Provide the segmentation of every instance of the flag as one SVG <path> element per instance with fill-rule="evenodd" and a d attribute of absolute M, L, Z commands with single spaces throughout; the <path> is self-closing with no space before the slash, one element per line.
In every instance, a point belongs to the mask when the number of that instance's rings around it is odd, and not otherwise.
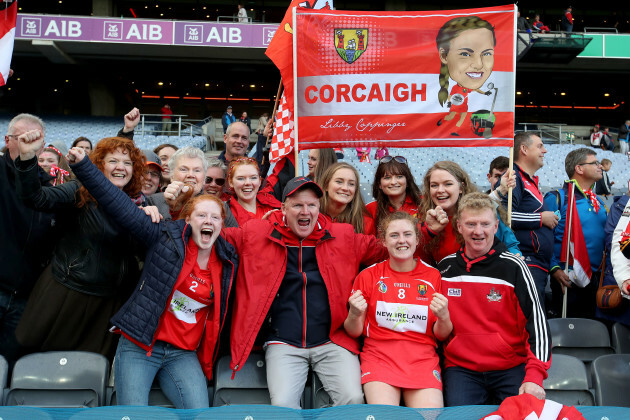
<path fill-rule="evenodd" d="M 590 283 L 592 273 L 591 266 L 578 212 L 576 207 L 574 190 L 576 185 L 571 181 L 567 201 L 567 208 L 564 234 L 563 235 L 561 257 L 560 261 L 567 263 L 567 248 L 569 251 L 569 266 L 572 266 L 573 270 L 569 275 L 571 281 L 580 287 L 584 287 Z"/>
<path fill-rule="evenodd" d="M 312 0 L 308 1 L 298 0 L 292 0 L 284 17 L 274 35 L 265 53 L 274 63 L 280 72 L 283 83 L 285 94 L 289 108 L 293 111 L 293 40 L 292 17 L 292 11 L 294 7 L 298 7 L 316 9 L 331 9 L 333 0 Z"/>
<path fill-rule="evenodd" d="M 271 41 L 265 53 L 274 63 L 280 72 L 284 89 L 277 112 L 275 128 L 270 150 L 270 162 L 275 163 L 293 150 L 294 138 L 293 127 L 294 123 L 293 118 L 293 46 L 292 11 L 294 7 L 299 7 L 315 9 L 332 9 L 332 0 L 313 0 L 307 1 L 293 0 Z"/>
<path fill-rule="evenodd" d="M 274 163 L 280 160 L 284 156 L 290 154 L 293 149 L 294 141 L 294 125 L 293 114 L 287 103 L 286 95 L 283 93 L 282 98 L 277 110 L 275 128 L 270 149 L 270 162 Z"/>
<path fill-rule="evenodd" d="M 9 76 L 11 59 L 13 52 L 14 39 L 15 35 L 15 30 L 17 15 L 17 0 L 7 6 L 4 10 L 0 11 L 0 86 L 5 85 Z"/>

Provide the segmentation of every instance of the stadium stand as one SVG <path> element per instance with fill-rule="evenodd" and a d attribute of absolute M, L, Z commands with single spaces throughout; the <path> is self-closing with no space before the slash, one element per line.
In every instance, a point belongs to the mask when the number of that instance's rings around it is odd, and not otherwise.
<path fill-rule="evenodd" d="M 552 363 L 548 373 L 548 377 L 543 383 L 547 398 L 565 405 L 581 405 L 590 406 L 594 405 L 594 398 L 589 390 L 588 383 L 588 377 L 586 369 L 582 361 L 575 357 L 561 354 L 553 354 Z"/>
<path fill-rule="evenodd" d="M 105 405 L 106 387 L 109 371 L 109 362 L 103 355 L 93 353 L 74 351 L 61 351 L 57 352 L 34 353 L 23 357 L 18 360 L 13 371 L 10 388 L 6 400 L 6 405 L 34 406 L 43 407 L 95 407 Z"/>
<path fill-rule="evenodd" d="M 264 353 L 252 353 L 243 367 L 232 378 L 233 372 L 230 368 L 230 356 L 225 356 L 219 359 L 216 367 L 215 382 L 215 390 L 212 406 L 217 407 L 226 405 L 247 404 L 270 404 L 270 398 L 267 384 Z"/>
<path fill-rule="evenodd" d="M 614 350 L 610 343 L 610 338 L 606 326 L 601 322 L 594 320 L 582 318 L 555 318 L 548 320 L 549 324 L 552 341 L 552 353 L 570 355 L 578 358 L 588 366 L 593 360 L 600 356 L 614 353 Z"/>

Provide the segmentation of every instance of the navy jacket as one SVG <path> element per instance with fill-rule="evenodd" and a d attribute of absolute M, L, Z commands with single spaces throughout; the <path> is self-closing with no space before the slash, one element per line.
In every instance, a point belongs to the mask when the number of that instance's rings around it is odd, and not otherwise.
<path fill-rule="evenodd" d="M 554 242 L 553 231 L 542 224 L 541 213 L 548 210 L 538 186 L 537 177 L 532 178 L 518 166 L 514 163 L 514 169 L 516 173 L 516 186 L 513 190 L 512 197 L 512 229 L 519 243 L 519 247 L 527 265 L 540 268 L 546 271 L 549 270 L 554 248 Z M 502 199 L 502 204 L 507 208 L 507 196 Z"/>
<path fill-rule="evenodd" d="M 184 262 L 185 246 L 193 230 L 182 220 L 167 220 L 156 224 L 130 201 L 126 195 L 105 178 L 105 177 L 87 158 L 72 167 L 73 172 L 102 207 L 124 228 L 136 235 L 148 248 L 143 271 L 137 286 L 130 298 L 112 319 L 112 323 L 123 331 L 130 337 L 144 345 L 151 346 L 162 314 L 167 306 L 168 300 Z M 227 309 L 229 296 L 238 266 L 238 259 L 235 248 L 220 236 L 215 243 L 217 255 L 223 264 L 220 303 L 220 325 L 223 326 Z"/>

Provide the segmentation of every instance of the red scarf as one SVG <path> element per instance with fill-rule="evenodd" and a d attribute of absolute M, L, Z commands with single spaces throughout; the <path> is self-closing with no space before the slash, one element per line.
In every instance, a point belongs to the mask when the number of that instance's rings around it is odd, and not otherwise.
<path fill-rule="evenodd" d="M 69 176 L 69 172 L 55 165 L 52 165 L 50 171 L 50 175 L 54 177 L 52 184 L 54 187 L 57 183 L 59 180 L 59 184 L 63 184 L 65 180 L 64 181 L 64 177 Z M 57 174 L 61 174 L 61 177 L 57 178 Z M 50 145 L 49 148 L 53 148 Z"/>
<path fill-rule="evenodd" d="M 595 193 L 593 193 L 591 189 L 589 189 L 583 191 L 585 195 L 585 196 L 589 198 L 594 209 L 596 213 L 598 213 L 600 208 L 600 204 Z"/>

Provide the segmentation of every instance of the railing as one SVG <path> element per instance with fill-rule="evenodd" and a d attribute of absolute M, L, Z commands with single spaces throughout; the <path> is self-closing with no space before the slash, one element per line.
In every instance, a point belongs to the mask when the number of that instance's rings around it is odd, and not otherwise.
<path fill-rule="evenodd" d="M 584 27 L 583 33 L 596 32 L 613 32 L 618 35 L 618 31 L 617 28 L 611 27 Z"/>
<path fill-rule="evenodd" d="M 519 125 L 523 126 L 523 131 L 527 132 L 530 131 L 534 131 L 538 133 L 538 136 L 546 142 L 551 143 L 557 143 L 561 144 L 568 140 L 572 145 L 575 137 L 575 136 L 570 133 L 563 133 L 563 127 L 568 125 L 567 124 L 555 123 L 540 123 L 527 122 L 523 123 L 519 123 Z"/>
<path fill-rule="evenodd" d="M 148 134 L 175 135 L 179 136 L 183 135 L 198 136 L 206 135 L 203 130 L 203 125 L 211 121 L 213 117 L 208 117 L 202 120 L 196 119 L 186 119 L 187 114 L 141 114 L 140 119 L 140 127 L 139 131 L 141 135 Z M 162 117 L 171 117 L 171 121 L 162 121 Z M 164 124 L 170 124 L 171 129 L 165 130 Z"/>
<path fill-rule="evenodd" d="M 240 19 L 238 16 L 234 15 L 230 16 L 218 16 L 217 18 L 217 22 L 221 22 L 222 18 L 225 21 L 240 22 L 239 19 Z M 253 22 L 253 18 L 248 16 L 247 19 L 247 23 L 251 23 Z"/>

